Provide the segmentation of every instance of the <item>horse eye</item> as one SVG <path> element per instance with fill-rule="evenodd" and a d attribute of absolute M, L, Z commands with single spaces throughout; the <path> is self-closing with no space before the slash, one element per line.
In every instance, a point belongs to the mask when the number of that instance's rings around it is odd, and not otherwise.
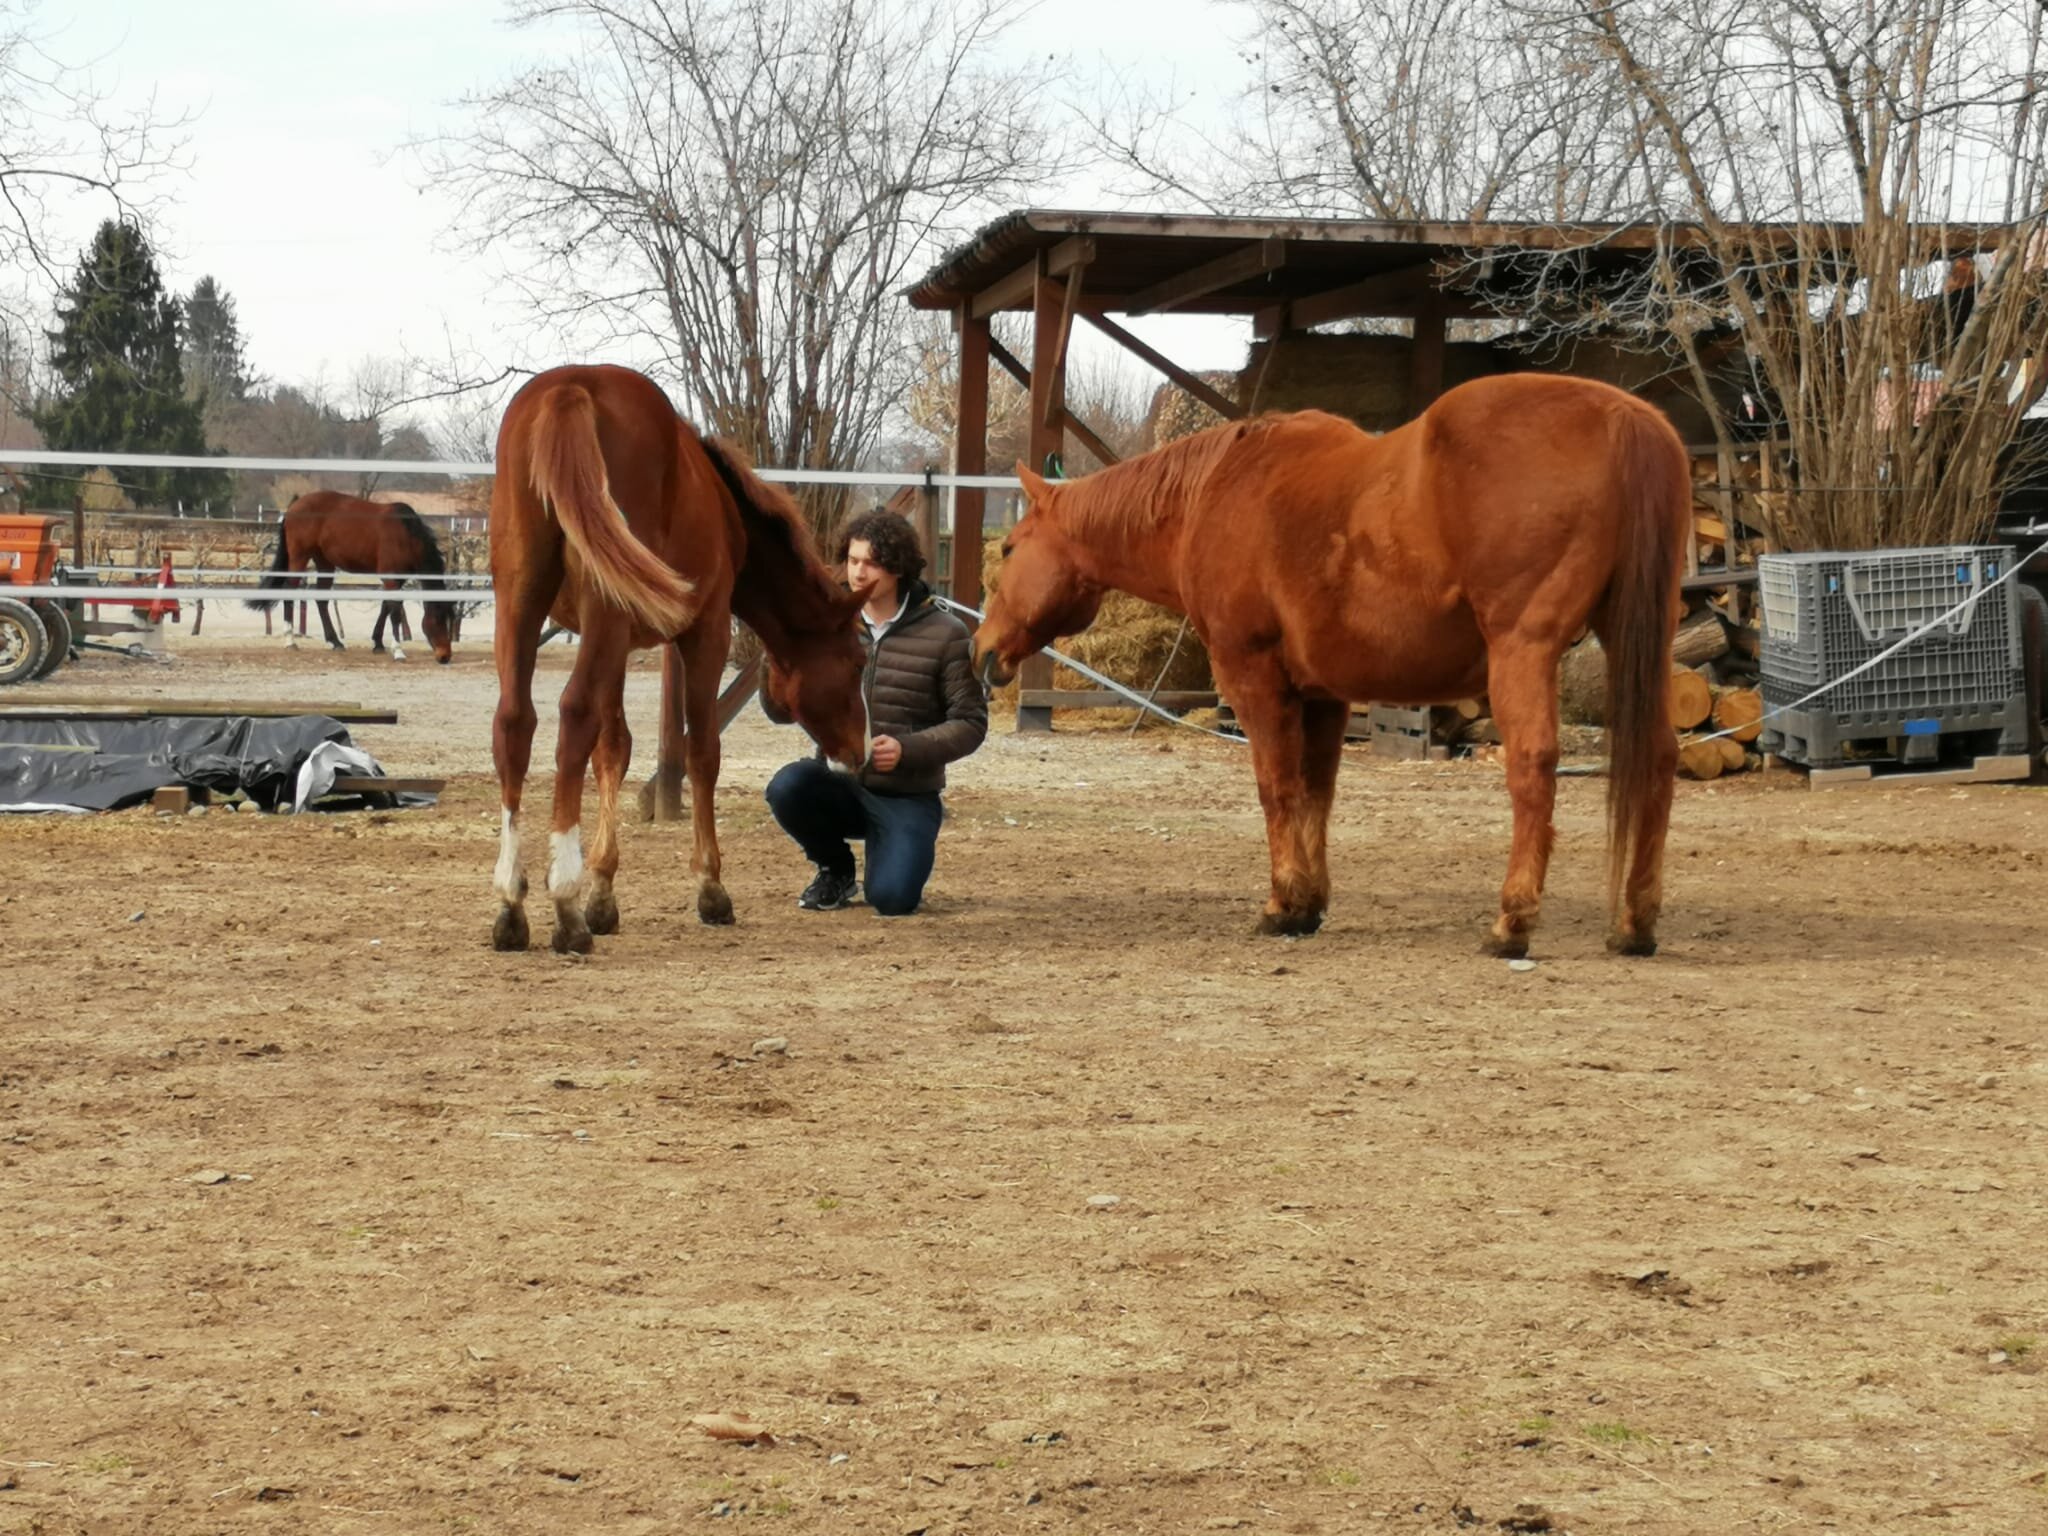
<path fill-rule="evenodd" d="M 1000 549 L 1000 558 L 1007 560 L 1010 556 L 1012 552 L 1012 542 L 1006 539 Z"/>

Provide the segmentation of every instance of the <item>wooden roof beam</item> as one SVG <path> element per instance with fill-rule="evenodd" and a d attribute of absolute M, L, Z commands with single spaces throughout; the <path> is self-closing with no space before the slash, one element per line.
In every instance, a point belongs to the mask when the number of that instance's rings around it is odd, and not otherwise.
<path fill-rule="evenodd" d="M 1038 258 L 1034 256 L 974 296 L 970 306 L 972 317 L 980 319 L 1001 310 L 1023 307 L 1031 297 L 1039 271 Z M 1046 275 L 1058 277 L 1085 266 L 1095 258 L 1095 241 L 1087 236 L 1074 236 L 1053 247 L 1044 259 Z"/>
<path fill-rule="evenodd" d="M 1276 236 L 1248 244 L 1199 266 L 1158 282 L 1129 296 L 1121 306 L 1131 316 L 1165 312 L 1187 302 L 1280 268 L 1286 264 L 1286 241 Z"/>
<path fill-rule="evenodd" d="M 1228 420 L 1242 419 L 1246 414 L 1244 408 L 1221 394 L 1196 376 L 1178 365 L 1120 326 L 1101 315 L 1085 311 L 1082 316 L 1103 333 L 1152 366 L 1186 391 L 1202 401 Z"/>
<path fill-rule="evenodd" d="M 1434 288 L 1431 262 L 1423 261 L 1350 284 L 1293 300 L 1289 322 L 1293 328 L 1303 329 L 1329 322 L 1360 317 L 1412 313 L 1425 294 Z"/>

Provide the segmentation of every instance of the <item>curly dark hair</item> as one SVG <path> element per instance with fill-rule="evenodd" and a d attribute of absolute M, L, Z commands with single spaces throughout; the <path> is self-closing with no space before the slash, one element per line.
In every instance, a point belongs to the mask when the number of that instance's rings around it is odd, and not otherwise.
<path fill-rule="evenodd" d="M 921 575 L 926 563 L 915 529 L 901 514 L 877 508 L 852 515 L 840 528 L 835 547 L 835 562 L 844 567 L 852 541 L 859 540 L 868 543 L 876 563 L 902 583 L 908 583 Z"/>

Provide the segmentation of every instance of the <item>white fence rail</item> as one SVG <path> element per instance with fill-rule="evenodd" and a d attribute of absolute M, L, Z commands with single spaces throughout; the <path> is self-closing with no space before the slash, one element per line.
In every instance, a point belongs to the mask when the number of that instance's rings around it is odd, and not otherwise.
<path fill-rule="evenodd" d="M 54 467 L 251 470 L 309 473 L 376 473 L 433 474 L 467 478 L 496 472 L 492 462 L 361 459 L 300 459 L 97 453 L 53 450 L 0 448 L 0 464 Z M 922 470 L 890 471 L 853 471 L 759 467 L 754 471 L 764 480 L 777 483 L 864 486 L 927 485 L 936 488 L 1018 489 L 1020 482 L 1012 475 L 962 475 Z"/>

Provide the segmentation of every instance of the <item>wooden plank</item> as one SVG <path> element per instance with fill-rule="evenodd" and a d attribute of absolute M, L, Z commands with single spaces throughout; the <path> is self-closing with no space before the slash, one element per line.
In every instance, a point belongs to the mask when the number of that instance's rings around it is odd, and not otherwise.
<path fill-rule="evenodd" d="M 763 665 L 761 657 L 757 655 L 736 673 L 732 681 L 726 685 L 719 695 L 716 708 L 716 719 L 721 734 L 759 690 Z"/>
<path fill-rule="evenodd" d="M 1754 566 L 1740 568 L 1712 567 L 1701 568 L 1696 574 L 1688 574 L 1681 579 L 1681 588 L 1686 591 L 1754 586 L 1759 578 Z"/>
<path fill-rule="evenodd" d="M 1413 419 L 1421 414 L 1442 394 L 1446 335 L 1446 322 L 1442 295 L 1431 289 L 1424 293 L 1415 310 L 1409 372 L 1408 418 Z"/>
<path fill-rule="evenodd" d="M 1084 312 L 1084 317 L 1099 330 L 1143 360 L 1228 420 L 1242 419 L 1246 413 L 1243 407 L 1231 401 L 1190 372 L 1184 369 L 1105 316 Z"/>
<path fill-rule="evenodd" d="M 38 696 L 32 704 L 0 704 L 0 719 L 81 719 L 214 718 L 288 718 L 302 716 L 322 716 L 349 724 L 397 724 L 398 712 L 355 705 L 325 705 L 316 703 L 179 701 L 171 700 L 64 700 Z"/>
<path fill-rule="evenodd" d="M 1281 268 L 1287 262 L 1286 240 L 1276 237 L 1267 237 L 1151 285 L 1129 296 L 1120 307 L 1130 316 L 1166 312 L 1192 300 Z"/>
<path fill-rule="evenodd" d="M 444 778 L 365 775 L 336 775 L 329 789 L 330 794 L 405 793 L 439 793 L 446 787 Z"/>
<path fill-rule="evenodd" d="M 1807 776 L 1810 790 L 1884 786 L 1909 788 L 2021 781 L 2030 777 L 2031 767 L 2028 756 L 2020 755 L 1978 757 L 1967 767 L 1927 770 L 1900 768 L 1877 771 L 1876 765 L 1860 764 L 1811 768 Z"/>
<path fill-rule="evenodd" d="M 1067 415 L 1064 400 L 1065 366 L 1076 309 L 1085 276 L 1085 268 L 1076 267 L 1063 280 L 1064 296 L 1062 300 L 1054 351 L 1049 364 L 1052 375 L 1059 381 L 1059 387 L 1047 396 L 1044 421 L 1048 427 L 1057 427 Z M 1039 359 L 1034 359 L 1034 367 L 1039 366 Z"/>
<path fill-rule="evenodd" d="M 1292 301 L 1291 325 L 1302 329 L 1334 321 L 1365 316 L 1383 316 L 1410 313 L 1433 284 L 1431 263 L 1424 261 Z"/>
<path fill-rule="evenodd" d="M 970 317 L 983 320 L 997 311 L 1016 307 L 1031 295 L 1037 276 L 1037 260 L 1032 258 L 972 297 L 969 307 Z"/>
<path fill-rule="evenodd" d="M 1091 689 L 1019 688 L 1019 706 L 1026 708 L 1136 708 L 1129 699 L 1111 690 Z M 1217 707 L 1217 695 L 1214 691 L 1191 690 L 1166 690 L 1151 696 L 1152 702 L 1161 708 L 1176 711 Z"/>

